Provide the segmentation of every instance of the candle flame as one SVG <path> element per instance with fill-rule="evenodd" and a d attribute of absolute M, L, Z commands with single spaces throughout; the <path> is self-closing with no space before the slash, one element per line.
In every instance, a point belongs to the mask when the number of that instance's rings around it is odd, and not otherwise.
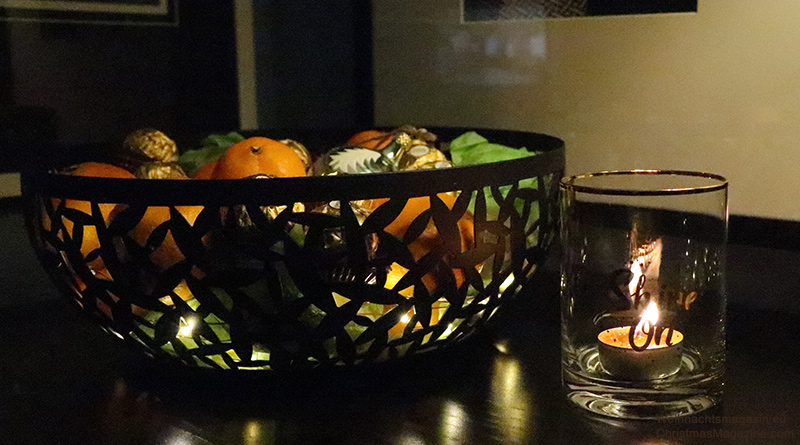
<path fill-rule="evenodd" d="M 643 313 L 641 318 L 635 329 L 634 333 L 637 337 L 639 334 L 644 335 L 644 332 L 646 325 L 649 331 L 655 325 L 658 320 L 659 316 L 659 311 L 657 305 L 654 301 L 651 301 Z"/>

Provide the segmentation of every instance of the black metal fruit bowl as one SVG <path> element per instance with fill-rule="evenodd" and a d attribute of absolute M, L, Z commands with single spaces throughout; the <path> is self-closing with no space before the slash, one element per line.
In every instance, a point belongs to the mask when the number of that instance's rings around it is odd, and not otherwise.
<path fill-rule="evenodd" d="M 557 222 L 557 185 L 564 168 L 564 143 L 559 139 L 541 134 L 497 130 L 477 130 L 492 141 L 540 152 L 537 156 L 475 166 L 380 174 L 238 180 L 153 180 L 79 177 L 56 174 L 44 169 L 25 171 L 22 179 L 28 231 L 41 262 L 58 287 L 111 332 L 153 356 L 167 358 L 194 367 L 239 370 L 290 370 L 380 362 L 442 348 L 471 336 L 493 316 L 503 302 L 513 298 L 534 275 L 555 235 Z M 400 234 L 390 229 L 408 202 L 423 200 L 426 206 Z M 465 129 L 429 128 L 447 142 Z M 366 215 L 357 211 L 366 199 L 381 203 Z"/>

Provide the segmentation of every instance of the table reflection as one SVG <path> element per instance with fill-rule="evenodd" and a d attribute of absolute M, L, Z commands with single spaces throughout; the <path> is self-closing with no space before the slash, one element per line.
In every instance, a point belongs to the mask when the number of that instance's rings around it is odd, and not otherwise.
<path fill-rule="evenodd" d="M 522 444 L 553 443 L 578 439 L 591 443 L 612 443 L 616 445 L 674 445 L 686 443 L 678 434 L 687 430 L 706 430 L 712 426 L 625 421 L 601 417 L 575 408 L 563 401 L 556 375 L 537 365 L 545 356 L 520 350 L 519 345 L 505 345 L 499 348 L 475 349 L 473 353 L 485 355 L 486 359 L 455 366 L 460 372 L 425 365 L 407 373 L 369 375 L 370 382 L 340 380 L 316 379 L 273 379 L 270 384 L 256 380 L 236 387 L 225 384 L 204 386 L 191 379 L 181 382 L 181 372 L 166 380 L 163 376 L 144 384 L 147 379 L 121 378 L 110 383 L 97 409 L 101 442 L 179 445 L 240 443 L 244 444 L 345 443 L 441 444 L 486 443 Z"/>
<path fill-rule="evenodd" d="M 468 436 L 469 438 L 470 417 L 467 408 L 462 404 L 456 401 L 450 400 L 443 402 L 441 419 L 439 429 L 439 436 L 444 444 L 454 444 L 465 443 Z"/>
<path fill-rule="evenodd" d="M 231 386 L 229 393 L 213 385 L 206 387 L 191 380 L 181 381 L 181 374 L 148 378 L 146 371 L 137 377 L 120 378 L 110 385 L 99 407 L 101 433 L 104 439 L 118 443 L 160 443 L 173 445 L 219 443 L 261 444 L 266 443 L 317 443 L 321 440 L 331 440 L 337 443 L 370 443 L 392 437 L 391 443 L 402 444 L 527 443 L 536 442 L 537 419 L 532 389 L 527 382 L 525 365 L 513 354 L 503 353 L 490 346 L 471 351 L 484 359 L 444 368 L 417 368 L 410 376 L 404 373 L 370 376 L 370 382 L 349 383 L 351 387 L 345 388 L 323 378 L 300 381 L 292 378 L 285 386 L 278 378 L 261 388 L 254 386 L 250 392 Z"/>
<path fill-rule="evenodd" d="M 523 380 L 522 364 L 512 355 L 498 354 L 495 358 L 491 379 L 491 388 L 489 396 L 489 415 L 492 424 L 495 428 L 496 439 L 503 443 L 528 443 L 533 441 L 533 402 L 530 393 Z"/>

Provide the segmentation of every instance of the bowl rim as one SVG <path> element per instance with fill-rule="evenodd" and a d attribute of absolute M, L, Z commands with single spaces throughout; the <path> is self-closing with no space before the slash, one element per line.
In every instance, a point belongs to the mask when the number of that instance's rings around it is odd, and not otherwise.
<path fill-rule="evenodd" d="M 277 205 L 295 202 L 322 202 L 334 200 L 356 200 L 387 197 L 401 197 L 424 196 L 442 192 L 461 190 L 473 190 L 489 186 L 507 185 L 523 179 L 563 172 L 565 165 L 565 142 L 559 138 L 539 133 L 511 130 L 447 127 L 424 127 L 437 134 L 464 131 L 475 131 L 492 141 L 526 147 L 530 151 L 540 152 L 535 156 L 478 165 L 455 167 L 444 169 L 350 175 L 320 176 L 242 180 L 213 180 L 127 179 L 70 176 L 56 173 L 45 165 L 21 171 L 22 196 L 37 194 L 55 198 L 66 198 L 109 203 L 123 203 L 153 206 L 188 205 L 236 205 L 240 204 Z"/>

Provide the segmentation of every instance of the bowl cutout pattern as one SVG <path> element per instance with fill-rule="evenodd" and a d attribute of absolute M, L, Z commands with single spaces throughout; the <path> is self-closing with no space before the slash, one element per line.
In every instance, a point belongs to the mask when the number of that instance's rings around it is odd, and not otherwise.
<path fill-rule="evenodd" d="M 223 197 L 199 193 L 192 201 L 166 204 L 163 196 L 148 204 L 148 194 L 112 190 L 147 180 L 66 177 L 48 173 L 23 175 L 27 228 L 42 263 L 57 285 L 111 332 L 149 354 L 202 368 L 241 370 L 288 370 L 378 362 L 438 349 L 468 337 L 494 315 L 502 303 L 518 294 L 540 266 L 556 233 L 558 181 L 564 172 L 562 146 L 546 154 L 550 162 L 538 163 L 536 157 L 485 166 L 488 178 L 503 174 L 512 163 L 522 172 L 505 184 L 482 185 L 472 176 L 457 190 L 432 190 L 428 194 L 379 192 L 384 175 L 361 176 L 371 185 L 361 198 L 349 192 L 336 197 L 336 186 L 324 201 L 288 200 L 273 196 L 259 204 L 267 180 L 243 180 Z M 409 222 L 403 234 L 386 231 L 410 200 L 426 196 L 430 205 Z M 118 199 L 97 202 L 63 191 L 67 189 L 101 188 Z M 174 181 L 187 196 L 204 181 Z M 365 199 L 384 198 L 374 211 L 364 213 Z M 447 174 L 474 176 L 474 170 L 458 168 Z M 231 196 L 241 196 L 240 204 L 222 205 Z M 426 178 L 433 178 L 440 172 L 428 172 Z"/>

